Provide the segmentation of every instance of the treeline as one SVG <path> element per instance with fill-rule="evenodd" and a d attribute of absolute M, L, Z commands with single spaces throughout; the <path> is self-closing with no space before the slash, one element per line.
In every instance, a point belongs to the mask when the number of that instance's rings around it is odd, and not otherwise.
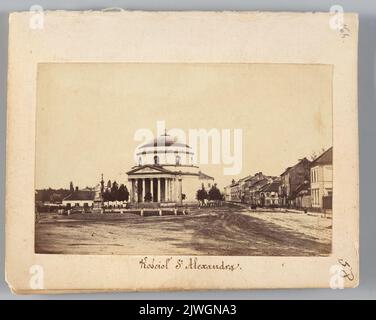
<path fill-rule="evenodd" d="M 119 186 L 117 182 L 115 180 L 112 184 L 110 179 L 103 193 L 103 201 L 107 202 L 110 201 L 129 201 L 129 192 L 127 188 L 123 183 Z"/>
<path fill-rule="evenodd" d="M 49 189 L 44 189 L 36 190 L 35 200 L 38 202 L 46 202 L 57 203 L 62 202 L 63 199 L 68 196 L 71 192 L 69 189 L 57 189 L 47 188 Z"/>
<path fill-rule="evenodd" d="M 206 190 L 203 184 L 202 187 L 202 188 L 197 191 L 196 195 L 196 199 L 199 201 L 212 200 L 216 200 L 220 201 L 224 200 L 224 196 L 217 187 L 217 184 L 215 184 L 209 189 L 211 190 L 207 191 Z"/>
<path fill-rule="evenodd" d="M 41 202 L 62 203 L 63 199 L 70 195 L 80 191 L 77 185 L 75 188 L 73 182 L 70 182 L 69 189 L 62 189 L 64 188 L 56 189 L 49 188 L 47 189 L 42 189 L 36 190 L 35 198 L 36 202 Z M 105 202 L 112 201 L 129 201 L 129 192 L 127 188 L 123 183 L 119 185 L 116 181 L 112 182 L 109 180 L 103 191 L 103 199 Z M 85 187 L 85 190 L 94 192 L 94 188 Z"/>

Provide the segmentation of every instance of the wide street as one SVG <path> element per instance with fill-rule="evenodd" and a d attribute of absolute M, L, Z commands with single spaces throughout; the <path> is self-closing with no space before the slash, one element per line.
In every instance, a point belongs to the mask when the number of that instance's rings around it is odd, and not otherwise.
<path fill-rule="evenodd" d="M 280 211 L 254 211 L 233 206 L 228 207 L 192 209 L 189 215 L 174 215 L 141 217 L 134 214 L 106 214 L 102 215 L 86 214 L 76 214 L 69 216 L 65 216 L 54 214 L 42 214 L 36 226 L 35 248 L 37 253 L 92 254 L 172 255 L 213 255 L 224 256 L 228 255 L 247 256 L 253 255 L 272 256 L 296 256 L 329 255 L 331 248 L 332 220 L 319 216 L 312 216 L 301 213 L 288 213 Z"/>

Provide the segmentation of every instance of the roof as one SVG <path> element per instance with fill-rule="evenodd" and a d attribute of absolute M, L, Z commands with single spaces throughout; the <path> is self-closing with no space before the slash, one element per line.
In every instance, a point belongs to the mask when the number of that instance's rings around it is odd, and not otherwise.
<path fill-rule="evenodd" d="M 210 180 L 214 180 L 214 178 L 200 171 L 199 172 L 199 179 L 205 180 L 206 179 Z"/>
<path fill-rule="evenodd" d="M 214 178 L 200 171 L 198 173 L 194 173 L 181 171 L 172 171 L 167 169 L 162 166 L 164 165 L 156 165 L 149 164 L 145 165 L 133 167 L 130 171 L 126 172 L 127 175 L 142 175 L 146 173 L 149 174 L 159 174 L 163 173 L 173 175 L 189 175 L 198 176 L 200 180 L 201 179 L 203 180 L 207 179 L 210 180 L 214 180 Z M 149 168 L 155 170 L 154 172 L 145 172 L 141 171 L 145 168 Z"/>
<path fill-rule="evenodd" d="M 94 191 L 95 188 L 87 187 L 86 186 L 85 188 L 80 190 L 84 191 Z"/>
<path fill-rule="evenodd" d="M 281 186 L 281 181 L 277 180 L 275 181 L 274 181 L 265 185 L 262 189 L 261 191 L 264 192 L 278 192 L 279 190 L 280 184 Z"/>
<path fill-rule="evenodd" d="M 313 161 L 311 165 L 313 166 L 322 165 L 332 164 L 333 160 L 333 147 L 330 148 L 324 152 L 317 158 Z"/>
<path fill-rule="evenodd" d="M 242 178 L 238 180 L 240 182 L 244 182 L 253 178 L 255 176 L 249 175 L 247 176 Z"/>
<path fill-rule="evenodd" d="M 279 176 L 282 176 L 286 174 L 287 172 L 296 167 L 302 163 L 311 163 L 310 159 L 309 161 L 305 156 L 304 158 L 300 159 L 298 163 L 297 163 L 293 166 L 286 168 L 286 170 Z"/>
<path fill-rule="evenodd" d="M 292 167 L 287 167 L 284 172 L 279 176 L 281 176 L 285 175 Z"/>
<path fill-rule="evenodd" d="M 95 191 L 77 190 L 70 194 L 62 200 L 70 201 L 89 200 L 94 200 L 95 195 Z"/>
<path fill-rule="evenodd" d="M 151 141 L 150 141 L 139 147 L 139 149 L 150 147 L 162 147 L 166 146 L 167 147 L 171 146 L 178 147 L 182 147 L 191 148 L 189 145 L 179 142 L 176 137 L 173 137 L 167 134 L 164 134 L 160 136 Z"/>
<path fill-rule="evenodd" d="M 300 194 L 306 194 L 310 189 L 310 183 L 307 181 L 304 182 L 298 186 L 291 196 L 290 198 L 294 198 L 296 196 Z"/>
<path fill-rule="evenodd" d="M 137 166 L 133 168 L 131 169 L 133 170 L 128 171 L 127 174 L 137 174 L 137 172 L 143 170 L 141 169 L 148 168 L 153 169 L 157 171 L 163 173 L 167 173 L 171 174 L 175 173 L 171 171 L 162 167 L 162 165 L 156 165 L 149 164 L 145 165 Z M 141 174 L 143 174 L 142 171 Z"/>
<path fill-rule="evenodd" d="M 264 181 L 267 180 L 265 177 L 261 179 L 256 179 L 256 178 L 255 176 L 255 180 L 251 181 L 253 180 L 249 180 L 252 182 L 248 184 L 248 188 L 251 188 L 257 185 L 260 181 Z"/>
<path fill-rule="evenodd" d="M 262 186 L 261 187 L 261 188 L 268 183 L 268 179 L 264 179 L 256 181 L 253 185 L 252 183 L 252 187 Z"/>

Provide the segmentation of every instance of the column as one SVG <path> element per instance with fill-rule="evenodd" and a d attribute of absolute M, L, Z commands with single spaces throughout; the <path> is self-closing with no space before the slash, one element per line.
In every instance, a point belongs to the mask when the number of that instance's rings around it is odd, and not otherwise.
<path fill-rule="evenodd" d="M 145 200 L 146 190 L 146 179 L 142 179 L 142 197 L 141 202 L 145 202 L 144 198 Z"/>
<path fill-rule="evenodd" d="M 167 190 L 166 185 L 167 181 L 166 177 L 163 181 L 163 191 L 164 189 L 163 197 L 163 201 L 167 201 Z"/>
<path fill-rule="evenodd" d="M 170 202 L 172 201 L 171 196 L 171 180 L 170 178 L 166 181 L 168 182 L 167 187 L 168 201 Z"/>
<path fill-rule="evenodd" d="M 133 194 L 134 198 L 134 202 L 136 202 L 137 204 L 138 200 L 138 179 L 134 179 L 133 182 L 134 180 L 134 192 Z"/>
<path fill-rule="evenodd" d="M 159 202 L 162 202 L 162 187 L 161 178 L 158 178 L 158 190 Z"/>
<path fill-rule="evenodd" d="M 182 179 L 180 176 L 178 179 L 178 201 L 181 206 L 183 202 L 182 197 Z"/>
<path fill-rule="evenodd" d="M 170 177 L 169 182 L 169 190 L 168 188 L 169 194 L 169 200 L 171 203 L 172 199 L 172 180 Z"/>
<path fill-rule="evenodd" d="M 174 179 L 170 179 L 170 197 L 172 202 L 175 201 L 174 196 Z"/>
<path fill-rule="evenodd" d="M 167 177 L 165 180 L 165 201 L 168 202 L 169 202 L 169 195 L 168 190 L 169 190 L 168 188 L 169 184 L 169 180 Z"/>
<path fill-rule="evenodd" d="M 150 201 L 154 202 L 154 182 L 153 184 L 154 179 L 152 178 L 150 178 L 150 191 L 152 196 L 152 200 Z"/>
<path fill-rule="evenodd" d="M 176 202 L 177 202 L 178 198 L 177 200 L 177 188 L 176 184 L 177 182 L 176 178 L 174 178 L 173 183 L 173 201 Z"/>
<path fill-rule="evenodd" d="M 130 200 L 133 204 L 134 200 L 134 181 L 133 179 L 129 180 L 131 181 L 131 189 L 130 196 Z"/>

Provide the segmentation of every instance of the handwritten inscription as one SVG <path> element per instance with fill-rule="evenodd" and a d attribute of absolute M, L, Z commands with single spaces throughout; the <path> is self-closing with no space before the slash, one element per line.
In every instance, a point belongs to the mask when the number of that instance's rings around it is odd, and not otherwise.
<path fill-rule="evenodd" d="M 150 270 L 209 270 L 228 271 L 232 272 L 237 270 L 241 270 L 241 266 L 237 263 L 233 264 L 231 263 L 227 263 L 222 259 L 217 262 L 213 263 L 207 263 L 201 262 L 199 258 L 195 257 L 185 258 L 186 259 L 169 257 L 164 259 L 158 259 L 147 257 L 143 257 L 139 262 L 140 268 Z"/>
<path fill-rule="evenodd" d="M 344 24 L 342 28 L 339 30 L 341 34 L 342 39 L 343 38 L 350 37 L 350 30 L 348 26 L 346 25 L 348 24 Z"/>
<path fill-rule="evenodd" d="M 349 263 L 345 260 L 341 259 L 338 259 L 338 263 L 341 265 L 342 269 L 342 276 L 343 278 L 347 278 L 349 281 L 353 281 L 355 277 L 353 273 L 352 268 Z"/>
<path fill-rule="evenodd" d="M 356 278 L 354 274 L 351 266 L 346 260 L 339 258 L 338 260 L 337 258 L 337 263 L 331 266 L 330 269 L 331 276 L 329 280 L 329 282 L 330 288 L 335 289 L 343 289 L 345 286 L 345 279 L 348 279 L 348 281 L 352 281 Z"/>

